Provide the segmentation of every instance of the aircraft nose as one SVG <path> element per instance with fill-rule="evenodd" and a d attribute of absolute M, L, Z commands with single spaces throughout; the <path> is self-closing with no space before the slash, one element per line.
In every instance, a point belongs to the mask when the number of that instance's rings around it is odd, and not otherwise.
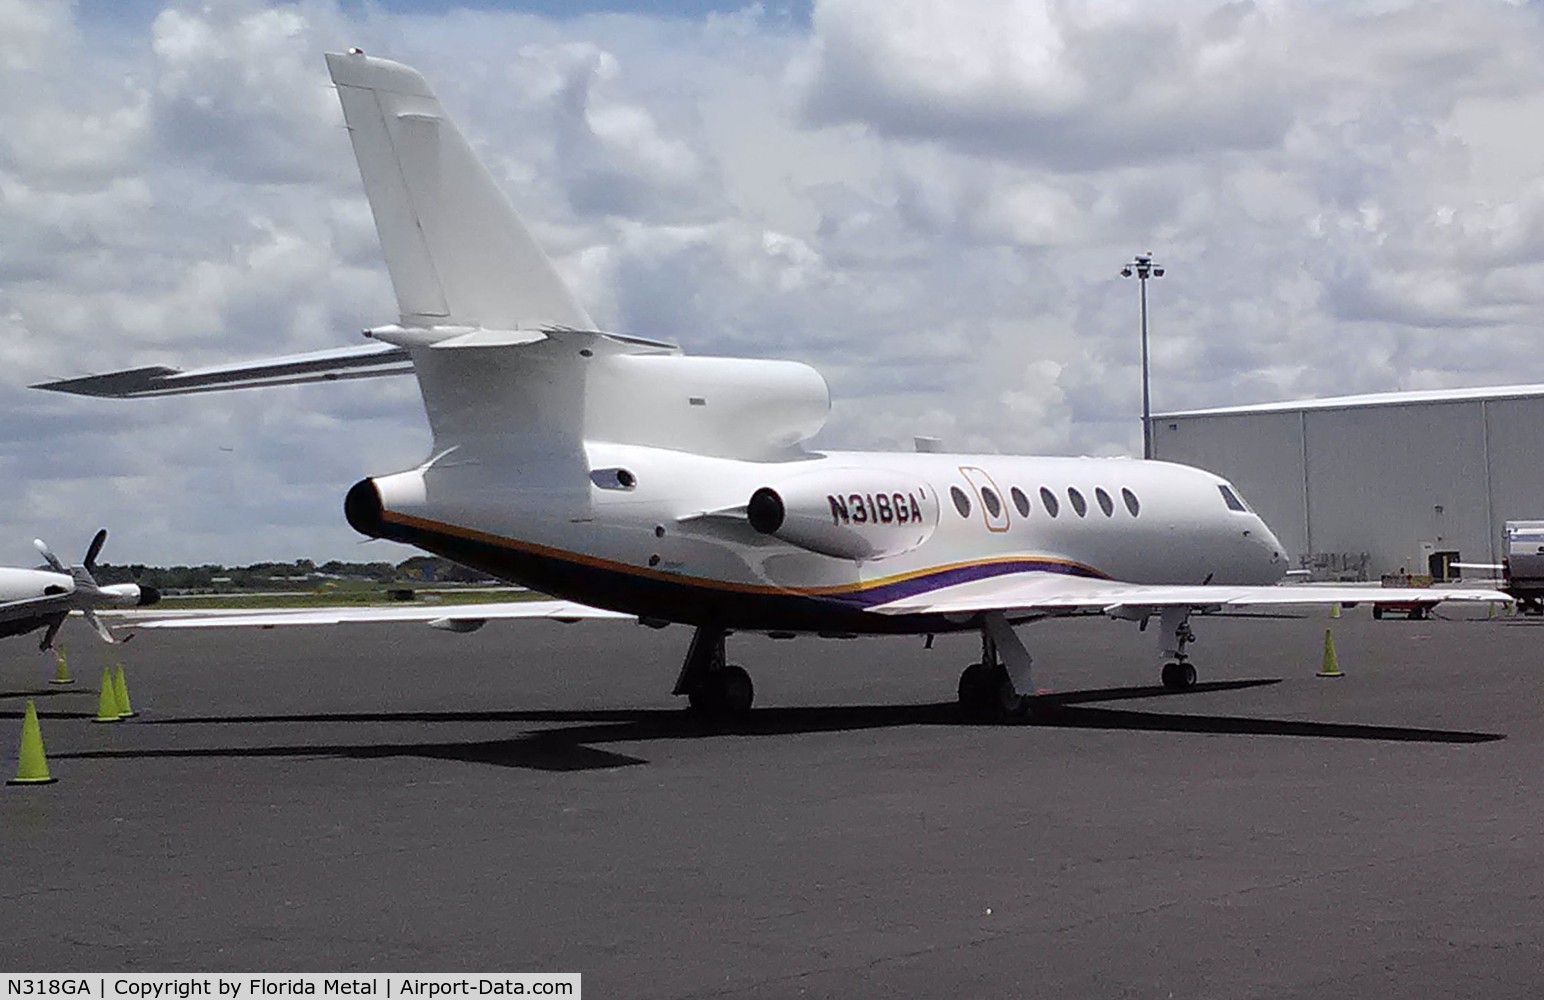
<path fill-rule="evenodd" d="M 1289 567 L 1285 552 L 1281 543 L 1268 526 L 1261 521 L 1256 537 L 1268 560 L 1270 568 L 1276 572 L 1278 577 L 1285 574 Z"/>
<path fill-rule="evenodd" d="M 161 595 L 158 589 L 150 586 L 141 585 L 139 589 L 139 597 L 137 603 L 138 606 L 147 606 L 156 604 L 160 601 Z"/>

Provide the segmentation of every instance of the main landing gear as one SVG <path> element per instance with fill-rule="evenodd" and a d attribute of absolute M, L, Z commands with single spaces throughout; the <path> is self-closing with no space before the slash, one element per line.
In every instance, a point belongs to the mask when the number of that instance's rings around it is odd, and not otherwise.
<path fill-rule="evenodd" d="M 994 722 L 1027 717 L 1032 709 L 1031 657 L 1017 635 L 1001 613 L 990 613 L 983 618 L 981 660 L 966 667 L 959 680 L 958 699 L 962 713 L 968 719 Z"/>
<path fill-rule="evenodd" d="M 1197 682 L 1197 672 L 1185 653 L 1186 646 L 1195 640 L 1195 635 L 1188 625 L 1189 608 L 1164 608 L 1161 615 L 1161 624 L 1158 637 L 1160 657 L 1169 661 L 1164 664 L 1161 671 L 1161 680 L 1164 687 L 1171 690 L 1181 690 L 1193 687 Z"/>
<path fill-rule="evenodd" d="M 687 696 L 691 709 L 709 714 L 728 716 L 742 716 L 748 713 L 754 700 L 754 686 L 748 673 L 740 666 L 726 663 L 725 652 L 726 629 L 700 625 L 695 631 L 686 657 L 672 693 Z"/>

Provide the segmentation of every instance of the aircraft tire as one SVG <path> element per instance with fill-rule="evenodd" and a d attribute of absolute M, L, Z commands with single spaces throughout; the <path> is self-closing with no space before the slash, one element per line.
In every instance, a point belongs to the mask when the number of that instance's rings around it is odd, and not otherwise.
<path fill-rule="evenodd" d="M 725 715 L 740 716 L 747 714 L 751 709 L 754 699 L 754 687 L 751 677 L 743 667 L 736 665 L 727 665 L 712 674 L 710 682 L 715 688 L 716 694 L 717 709 Z"/>
<path fill-rule="evenodd" d="M 993 668 L 981 663 L 968 665 L 961 674 L 958 691 L 960 709 L 967 719 L 986 722 L 998 722 L 1027 717 L 1030 711 L 1031 699 L 1016 692 L 1004 669 L 1000 666 Z"/>
<path fill-rule="evenodd" d="M 984 720 L 990 717 L 992 703 L 996 695 L 996 689 L 992 682 L 991 671 L 986 665 L 979 663 L 972 663 L 965 668 L 960 676 L 958 687 L 958 700 L 962 713 L 968 718 L 974 720 Z"/>
<path fill-rule="evenodd" d="M 1164 665 L 1161 672 L 1162 683 L 1165 688 L 1171 690 L 1183 690 L 1193 687 L 1197 681 L 1197 674 L 1193 665 L 1189 663 L 1172 662 Z"/>

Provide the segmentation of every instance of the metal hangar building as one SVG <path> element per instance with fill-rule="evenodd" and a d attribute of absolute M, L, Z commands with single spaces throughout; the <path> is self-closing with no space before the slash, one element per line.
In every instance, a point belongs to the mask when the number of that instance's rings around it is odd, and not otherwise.
<path fill-rule="evenodd" d="M 1295 567 L 1310 569 L 1312 579 L 1375 579 L 1386 573 L 1430 574 L 1439 581 L 1459 575 L 1452 562 L 1500 562 L 1504 521 L 1544 518 L 1544 384 L 1485 388 L 1387 393 L 1153 414 L 1154 457 L 1201 467 L 1228 478 L 1278 535 Z"/>

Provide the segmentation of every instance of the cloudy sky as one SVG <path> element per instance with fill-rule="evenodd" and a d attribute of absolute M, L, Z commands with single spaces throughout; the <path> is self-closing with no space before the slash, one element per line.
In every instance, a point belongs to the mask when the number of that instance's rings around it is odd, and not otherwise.
<path fill-rule="evenodd" d="M 405 549 L 358 542 L 341 518 L 341 494 L 360 476 L 410 467 L 425 456 L 429 437 L 409 378 L 140 401 L 85 400 L 26 390 L 28 382 L 142 364 L 187 366 L 356 343 L 360 328 L 394 320 L 396 309 L 321 53 L 355 45 L 421 68 L 604 328 L 678 341 L 691 353 L 798 358 L 822 370 L 837 402 L 819 445 L 909 448 L 912 434 L 936 434 L 953 449 L 1123 455 L 1140 449 L 1137 287 L 1117 274 L 1132 254 L 1151 250 L 1170 272 L 1151 287 L 1155 408 L 1168 409 L 1410 388 L 1544 381 L 1544 8 L 1501 0 L 1168 0 L 822 0 L 749 6 L 717 2 L 480 4 L 450 11 L 426 4 L 0 0 L 0 563 L 31 564 L 34 534 L 73 556 L 98 525 L 111 529 L 107 560 L 152 562 L 402 558 Z"/>

